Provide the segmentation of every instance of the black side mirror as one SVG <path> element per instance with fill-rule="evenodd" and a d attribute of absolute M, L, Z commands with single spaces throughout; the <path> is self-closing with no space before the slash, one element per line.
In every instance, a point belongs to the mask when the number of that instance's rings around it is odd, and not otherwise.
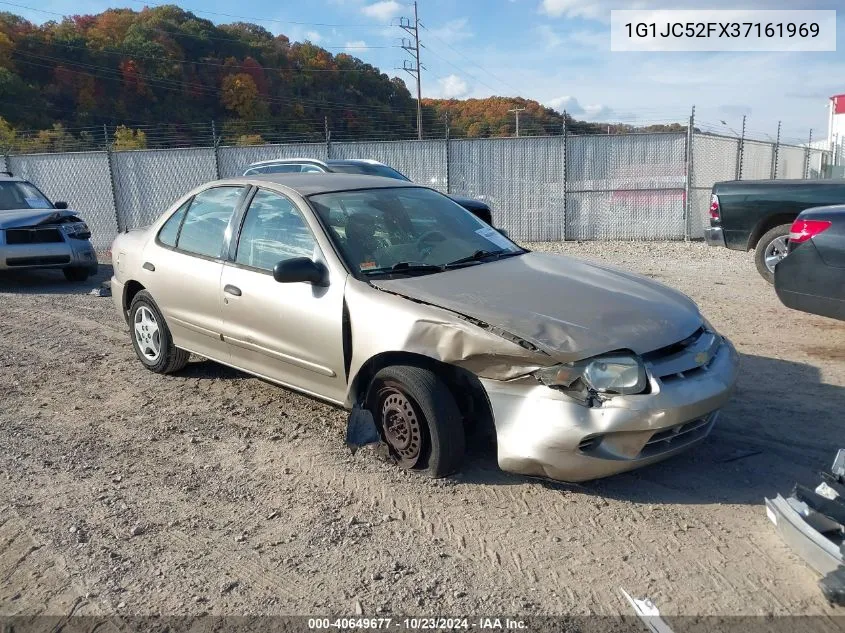
<path fill-rule="evenodd" d="M 67 209 L 69 204 L 65 201 L 56 201 L 54 204 L 54 208 L 57 209 Z"/>
<path fill-rule="evenodd" d="M 280 283 L 285 283 L 308 282 L 320 286 L 324 286 L 328 285 L 328 277 L 326 268 L 322 263 L 316 262 L 306 257 L 297 257 L 278 262 L 273 269 L 273 276 L 276 281 Z"/>

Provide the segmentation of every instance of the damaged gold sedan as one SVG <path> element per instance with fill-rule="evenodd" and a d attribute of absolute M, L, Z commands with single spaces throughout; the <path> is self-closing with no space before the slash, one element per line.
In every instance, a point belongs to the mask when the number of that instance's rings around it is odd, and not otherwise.
<path fill-rule="evenodd" d="M 738 360 L 734 347 L 714 330 L 685 295 L 644 277 L 570 258 L 526 251 L 439 192 L 384 178 L 335 174 L 248 176 L 205 184 L 179 200 L 152 226 L 119 235 L 112 246 L 115 275 L 111 283 L 115 304 L 128 323 L 135 352 L 145 367 L 162 374 L 182 369 L 192 352 L 347 408 L 371 421 L 398 465 L 443 477 L 461 468 L 468 428 L 487 425 L 495 431 L 499 466 L 507 471 L 570 481 L 597 478 L 652 463 L 686 449 L 708 435 L 735 382 Z"/>

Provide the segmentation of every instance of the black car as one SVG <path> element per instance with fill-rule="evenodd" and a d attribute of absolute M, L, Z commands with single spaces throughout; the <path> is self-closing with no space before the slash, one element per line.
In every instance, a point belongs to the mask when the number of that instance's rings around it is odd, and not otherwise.
<path fill-rule="evenodd" d="M 378 161 L 366 159 L 338 159 L 320 160 L 308 158 L 292 158 L 288 159 L 277 159 L 253 163 L 244 171 L 243 176 L 272 173 L 346 173 L 387 177 L 410 182 L 410 179 L 400 172 Z M 493 226 L 492 211 L 486 203 L 476 199 L 448 194 L 450 198 L 489 225 Z"/>
<path fill-rule="evenodd" d="M 801 213 L 793 223 L 789 235 L 788 256 L 778 263 L 775 269 L 775 288 L 778 296 L 784 305 L 794 309 L 845 321 L 845 205 L 810 208 Z"/>

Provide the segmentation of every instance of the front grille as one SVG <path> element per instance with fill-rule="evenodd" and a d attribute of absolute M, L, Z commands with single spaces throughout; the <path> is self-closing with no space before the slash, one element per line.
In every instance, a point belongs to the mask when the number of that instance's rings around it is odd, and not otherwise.
<path fill-rule="evenodd" d="M 7 258 L 6 261 L 7 266 L 11 267 L 22 266 L 39 266 L 58 265 L 70 263 L 70 256 L 66 255 L 61 255 L 59 256 L 45 256 L 23 257 Z"/>
<path fill-rule="evenodd" d="M 63 242 L 62 234 L 57 228 L 28 228 L 26 229 L 8 229 L 5 231 L 6 239 L 6 243 L 12 245 L 44 243 L 59 243 Z"/>
<path fill-rule="evenodd" d="M 698 439 L 707 434 L 715 421 L 716 413 L 712 413 L 706 416 L 673 426 L 654 433 L 644 446 L 637 458 L 645 458 L 668 451 Z"/>
<path fill-rule="evenodd" d="M 689 337 L 679 342 L 643 355 L 643 359 L 653 376 L 661 379 L 663 383 L 688 379 L 708 370 L 709 366 L 722 344 L 723 340 L 718 334 L 700 328 Z"/>

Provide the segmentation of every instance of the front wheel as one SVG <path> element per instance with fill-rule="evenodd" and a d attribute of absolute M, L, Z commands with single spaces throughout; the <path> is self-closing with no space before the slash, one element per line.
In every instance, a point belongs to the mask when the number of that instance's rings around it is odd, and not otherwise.
<path fill-rule="evenodd" d="M 367 405 L 373 416 L 380 433 L 400 467 L 422 471 L 434 478 L 444 477 L 459 469 L 464 456 L 465 440 L 461 413 L 451 393 L 445 383 L 431 370 L 410 366 L 392 366 L 380 370 L 373 379 L 369 391 Z"/>
<path fill-rule="evenodd" d="M 774 284 L 774 273 L 775 267 L 779 261 L 786 257 L 788 244 L 788 236 L 790 232 L 791 224 L 782 224 L 771 229 L 764 234 L 759 240 L 755 249 L 755 262 L 759 273 L 770 283 Z"/>
<path fill-rule="evenodd" d="M 149 293 L 145 290 L 137 293 L 133 299 L 129 310 L 132 341 L 135 352 L 139 359 L 146 368 L 157 373 L 167 374 L 180 370 L 187 364 L 189 357 L 189 352 L 178 348 L 174 345 L 167 325 L 160 311 Z"/>

